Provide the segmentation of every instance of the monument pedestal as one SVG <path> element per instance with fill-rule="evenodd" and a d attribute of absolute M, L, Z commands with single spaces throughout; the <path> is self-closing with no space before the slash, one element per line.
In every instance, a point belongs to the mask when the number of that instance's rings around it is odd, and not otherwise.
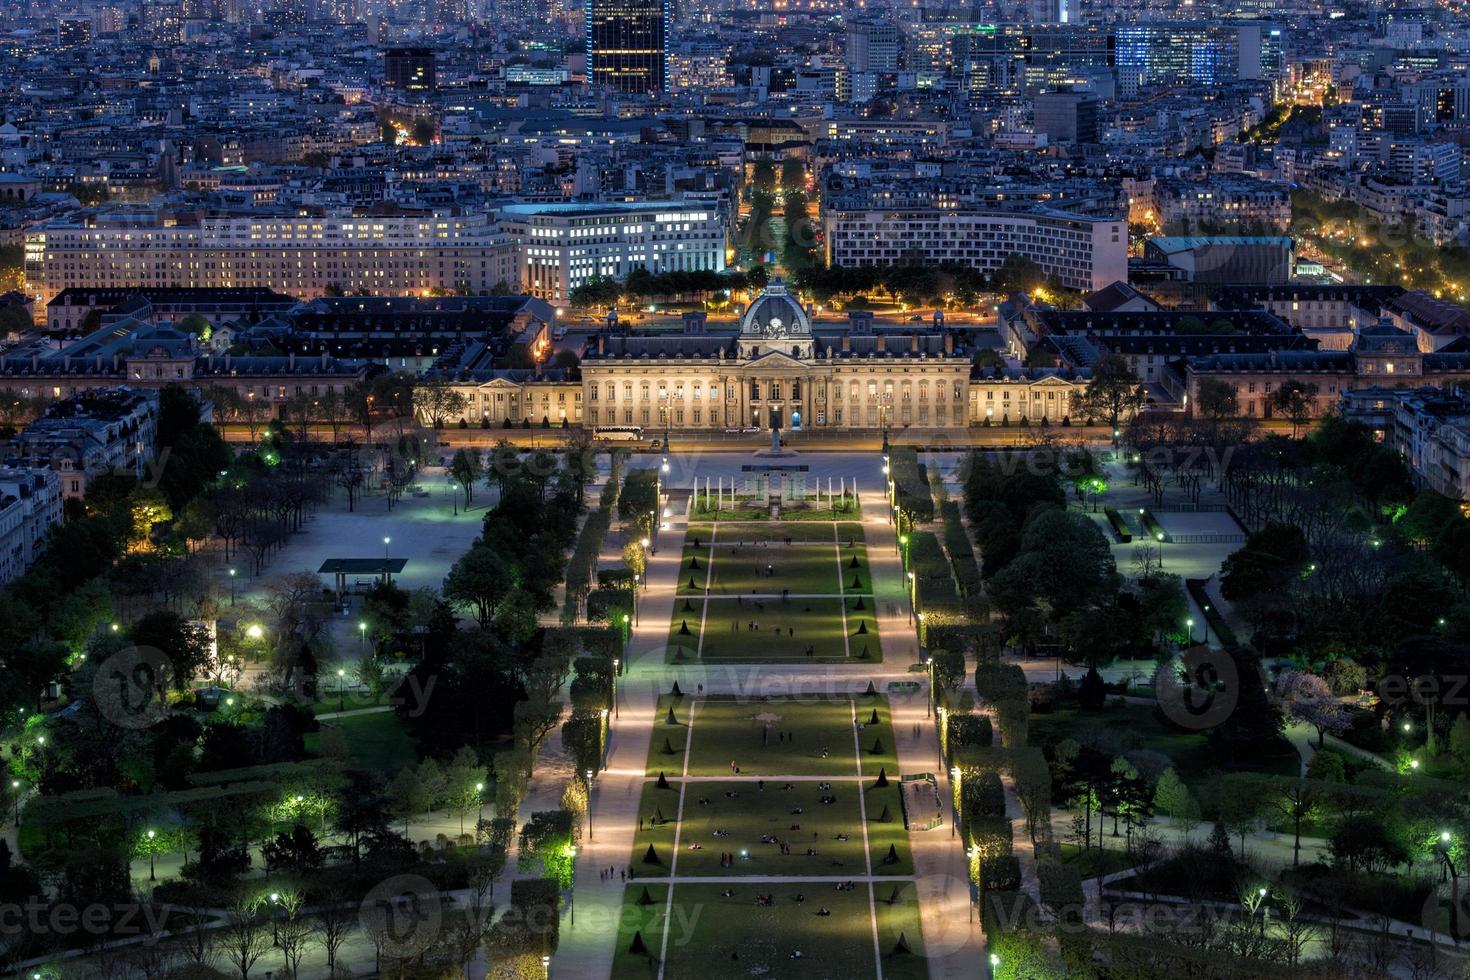
<path fill-rule="evenodd" d="M 758 450 L 753 454 L 761 458 L 775 458 L 788 457 L 796 455 L 795 451 L 783 447 L 781 441 L 780 430 L 773 428 L 771 432 L 771 446 L 767 449 Z"/>

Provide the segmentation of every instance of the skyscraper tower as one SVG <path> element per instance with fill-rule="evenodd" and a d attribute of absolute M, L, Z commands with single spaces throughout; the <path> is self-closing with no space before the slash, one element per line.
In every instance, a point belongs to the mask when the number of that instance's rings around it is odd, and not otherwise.
<path fill-rule="evenodd" d="M 626 93 L 663 92 L 666 88 L 668 44 L 669 0 L 586 0 L 586 25 L 589 72 L 593 84 Z"/>

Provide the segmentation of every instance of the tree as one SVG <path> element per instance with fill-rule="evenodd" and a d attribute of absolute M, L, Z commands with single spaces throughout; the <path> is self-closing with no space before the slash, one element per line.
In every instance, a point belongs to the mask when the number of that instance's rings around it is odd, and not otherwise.
<path fill-rule="evenodd" d="M 314 932 L 317 943 L 323 948 L 329 975 L 335 975 L 337 953 L 358 924 L 359 913 L 358 904 L 352 900 L 348 894 L 333 888 L 321 895 L 315 907 L 314 918 Z"/>
<path fill-rule="evenodd" d="M 1345 817 L 1329 838 L 1328 849 L 1335 864 L 1345 866 L 1351 871 L 1359 871 L 1371 875 L 1405 863 L 1410 859 L 1407 850 L 1392 836 L 1382 820 L 1377 815 L 1357 814 Z"/>
<path fill-rule="evenodd" d="M 1267 524 L 1259 531 L 1249 536 L 1244 546 L 1226 558 L 1221 571 L 1221 589 L 1225 598 L 1234 601 L 1261 596 L 1282 596 L 1306 567 L 1311 556 L 1305 536 L 1299 527 L 1273 522 Z"/>
<path fill-rule="evenodd" d="M 1271 408 L 1289 419 L 1292 424 L 1292 437 L 1296 439 L 1300 427 L 1310 421 L 1313 414 L 1317 385 L 1294 380 L 1285 381 L 1271 396 L 1270 401 Z"/>
<path fill-rule="evenodd" d="M 418 146 L 423 147 L 431 145 L 434 141 L 437 134 L 437 129 L 433 120 L 426 118 L 419 118 L 413 122 L 411 130 L 411 137 Z"/>
<path fill-rule="evenodd" d="M 259 959 L 270 949 L 272 942 L 270 931 L 259 914 L 257 900 L 252 897 L 238 897 L 228 907 L 225 923 L 219 930 L 220 941 L 225 957 L 238 972 L 242 980 L 248 980 L 251 970 Z"/>
<path fill-rule="evenodd" d="M 413 816 L 427 812 L 431 807 L 434 795 L 431 787 L 426 785 L 420 774 L 420 769 L 413 766 L 403 766 L 389 783 L 386 791 L 391 804 L 391 813 L 403 819 L 403 833 L 406 838 L 409 834 L 409 820 Z"/>
<path fill-rule="evenodd" d="M 447 420 L 463 415 L 468 405 L 467 397 L 443 377 L 426 376 L 419 381 L 413 394 L 416 409 L 420 417 L 436 430 L 442 428 Z"/>
<path fill-rule="evenodd" d="M 446 600 L 461 606 L 473 608 L 477 621 L 483 629 L 490 627 L 496 609 L 514 584 L 515 578 L 511 568 L 494 548 L 482 538 L 476 539 L 467 552 L 458 559 L 444 580 L 443 593 Z"/>
<path fill-rule="evenodd" d="M 1154 798 L 1154 808 L 1176 822 L 1183 824 L 1197 822 L 1199 817 L 1199 807 L 1186 785 L 1178 776 L 1173 767 L 1168 767 L 1160 775 L 1155 787 Z"/>
<path fill-rule="evenodd" d="M 595 275 L 589 277 L 569 292 L 568 299 L 573 306 L 585 309 L 610 308 L 616 305 L 622 297 L 623 288 L 616 279 L 607 276 Z"/>
<path fill-rule="evenodd" d="M 1081 397 L 1081 406 L 1092 416 L 1105 418 L 1114 433 L 1119 432 L 1120 422 L 1132 416 L 1143 403 L 1144 389 L 1128 360 L 1120 354 L 1110 352 L 1102 355 L 1092 364 L 1090 380 Z"/>
<path fill-rule="evenodd" d="M 1246 792 L 1231 792 L 1227 789 L 1222 789 L 1217 800 L 1218 816 L 1219 822 L 1229 827 L 1239 840 L 1240 860 L 1245 861 L 1245 838 L 1259 826 L 1263 819 L 1265 802 L 1258 794 Z"/>
<path fill-rule="evenodd" d="M 1221 421 L 1239 416 L 1238 398 L 1235 386 L 1228 382 L 1213 378 L 1203 378 L 1197 383 L 1196 394 L 1196 411 L 1203 417 L 1212 421 Z"/>
<path fill-rule="evenodd" d="M 177 690 L 187 690 L 190 683 L 210 663 L 210 637 L 208 631 L 201 625 L 187 621 L 177 614 L 169 611 L 156 611 L 144 616 L 130 629 L 130 637 L 136 647 L 160 651 L 167 658 L 172 667 L 172 683 Z"/>
<path fill-rule="evenodd" d="M 481 477 L 483 469 L 479 452 L 472 448 L 463 448 L 456 451 L 450 466 L 450 474 L 454 480 L 462 486 L 464 493 L 464 506 L 468 508 L 473 498 L 473 486 Z"/>
<path fill-rule="evenodd" d="M 1298 670 L 1285 670 L 1278 676 L 1277 695 L 1285 706 L 1287 715 L 1294 720 L 1312 726 L 1318 733 L 1318 748 L 1322 747 L 1326 732 L 1340 734 L 1349 728 L 1349 718 L 1347 710 L 1341 701 L 1333 695 L 1325 680 L 1309 672 Z"/>

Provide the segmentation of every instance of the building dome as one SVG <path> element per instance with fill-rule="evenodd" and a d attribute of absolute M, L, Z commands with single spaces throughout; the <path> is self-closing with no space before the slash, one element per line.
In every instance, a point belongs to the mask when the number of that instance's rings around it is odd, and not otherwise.
<path fill-rule="evenodd" d="M 741 324 L 741 336 L 777 339 L 796 337 L 810 337 L 811 332 L 810 321 L 804 309 L 787 291 L 783 283 L 778 280 L 769 284 L 759 297 L 752 303 L 743 316 Z"/>

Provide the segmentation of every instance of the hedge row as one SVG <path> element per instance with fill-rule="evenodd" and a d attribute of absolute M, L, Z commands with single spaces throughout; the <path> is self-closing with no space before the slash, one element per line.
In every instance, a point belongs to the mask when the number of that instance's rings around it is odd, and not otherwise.
<path fill-rule="evenodd" d="M 1132 542 L 1132 532 L 1115 507 L 1105 507 L 1105 513 L 1108 520 L 1118 541 L 1125 544 Z"/>
<path fill-rule="evenodd" d="M 1221 615 L 1216 604 L 1212 602 L 1205 590 L 1205 581 L 1197 579 L 1186 579 L 1185 586 L 1191 598 L 1202 611 L 1209 627 L 1213 629 L 1222 646 L 1226 648 L 1234 648 L 1239 646 L 1239 641 L 1232 629 Z"/>
<path fill-rule="evenodd" d="M 1164 529 L 1147 508 L 1140 508 L 1140 522 L 1147 533 L 1155 542 L 1163 542 L 1167 536 Z"/>
<path fill-rule="evenodd" d="M 610 475 L 601 492 L 597 510 L 589 513 L 578 536 L 564 576 L 567 596 L 561 619 L 566 626 L 574 623 L 591 588 L 591 583 L 597 571 L 601 550 L 611 523 L 614 509 L 620 496 L 620 483 L 623 461 L 621 454 L 615 452 L 610 455 L 611 467 Z"/>
<path fill-rule="evenodd" d="M 944 525 L 944 543 L 960 592 L 967 596 L 977 596 L 984 592 L 979 564 L 974 553 L 971 540 L 963 522 L 959 505 L 954 501 L 946 500 L 939 506 Z"/>
<path fill-rule="evenodd" d="M 948 730 L 946 743 L 951 752 L 962 748 L 971 747 L 988 748 L 993 745 L 993 732 L 989 717 L 981 714 L 963 714 L 952 712 L 945 717 Z"/>
<path fill-rule="evenodd" d="M 910 446 L 894 446 L 889 449 L 889 474 L 894 486 L 895 499 L 900 510 L 913 522 L 927 522 L 933 519 L 935 512 L 934 501 L 923 468 L 919 463 L 917 450 Z"/>

